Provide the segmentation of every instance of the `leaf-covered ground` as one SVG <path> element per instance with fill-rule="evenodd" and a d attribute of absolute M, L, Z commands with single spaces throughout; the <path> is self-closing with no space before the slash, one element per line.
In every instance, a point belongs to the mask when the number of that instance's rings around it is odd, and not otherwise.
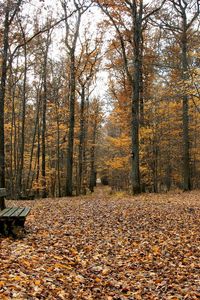
<path fill-rule="evenodd" d="M 17 239 L 0 237 L 0 299 L 91 299 L 119 300 L 130 299 L 200 299 L 200 192 L 156 195 L 155 194 L 143 195 L 132 198 L 106 195 L 100 188 L 93 196 L 75 198 L 51 199 L 32 201 L 7 201 L 8 205 L 32 206 L 32 210 L 26 221 L 26 232 L 24 236 Z"/>

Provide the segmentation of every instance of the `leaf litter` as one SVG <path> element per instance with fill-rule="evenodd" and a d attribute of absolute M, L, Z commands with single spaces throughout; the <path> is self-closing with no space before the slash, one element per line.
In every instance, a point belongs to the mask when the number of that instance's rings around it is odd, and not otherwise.
<path fill-rule="evenodd" d="M 116 197 L 107 193 L 102 189 L 98 188 L 93 196 L 29 201 L 7 201 L 7 205 L 27 206 L 27 202 L 33 208 L 25 223 L 25 233 L 16 239 L 0 237 L 1 250 L 0 255 L 1 266 L 0 271 L 0 299 L 48 299 L 125 300 L 162 299 L 166 300 L 193 299 L 200 299 L 200 192 L 139 195 L 135 197 Z"/>

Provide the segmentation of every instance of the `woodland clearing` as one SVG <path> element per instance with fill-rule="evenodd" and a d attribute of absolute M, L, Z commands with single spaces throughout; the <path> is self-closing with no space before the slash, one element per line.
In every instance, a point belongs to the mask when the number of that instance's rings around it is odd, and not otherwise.
<path fill-rule="evenodd" d="M 144 194 L 133 197 L 121 195 L 110 195 L 107 189 L 97 188 L 93 195 L 79 197 L 30 201 L 7 201 L 6 205 L 31 206 L 32 210 L 25 223 L 25 233 L 17 239 L 0 237 L 0 259 L 1 263 L 0 274 L 0 299 L 100 299 L 104 300 L 145 299 L 200 299 L 200 192 L 196 191 L 184 193 L 152 194 Z"/>

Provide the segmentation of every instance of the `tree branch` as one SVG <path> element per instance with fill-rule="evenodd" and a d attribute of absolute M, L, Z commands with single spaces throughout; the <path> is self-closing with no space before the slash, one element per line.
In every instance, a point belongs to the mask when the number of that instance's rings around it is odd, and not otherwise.
<path fill-rule="evenodd" d="M 23 43 L 22 43 L 17 46 L 16 47 L 11 55 L 10 61 L 12 61 L 13 58 L 18 49 L 21 49 L 19 48 L 26 46 L 24 45 L 29 43 L 35 38 L 39 35 L 48 31 L 51 29 L 55 28 L 57 26 L 62 22 L 71 17 L 77 10 L 74 10 L 71 14 L 66 17 L 66 16 L 58 21 L 54 22 L 53 24 L 42 29 L 38 31 L 34 34 L 28 39 Z"/>

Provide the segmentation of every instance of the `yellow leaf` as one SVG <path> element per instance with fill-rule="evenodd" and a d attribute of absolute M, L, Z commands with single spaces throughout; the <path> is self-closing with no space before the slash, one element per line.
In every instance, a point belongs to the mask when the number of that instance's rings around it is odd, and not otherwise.
<path fill-rule="evenodd" d="M 71 250 L 71 254 L 72 256 L 76 256 L 78 253 L 76 249 L 72 248 L 69 250 Z"/>
<path fill-rule="evenodd" d="M 17 281 L 20 281 L 21 279 L 21 277 L 19 276 L 15 276 L 13 279 Z"/>
<path fill-rule="evenodd" d="M 37 286 L 39 286 L 41 283 L 41 281 L 39 280 L 35 280 L 34 284 Z"/>
<path fill-rule="evenodd" d="M 28 261 L 23 260 L 23 262 L 22 260 L 23 264 L 27 267 L 30 267 L 30 262 Z"/>
<path fill-rule="evenodd" d="M 155 245 L 155 246 L 152 247 L 153 254 L 156 255 L 160 254 L 160 248 L 159 247 Z"/>
<path fill-rule="evenodd" d="M 102 275 L 108 275 L 110 273 L 110 269 L 106 268 L 102 270 Z"/>
<path fill-rule="evenodd" d="M 59 260 L 63 260 L 63 257 L 59 256 L 54 256 L 55 259 Z"/>

